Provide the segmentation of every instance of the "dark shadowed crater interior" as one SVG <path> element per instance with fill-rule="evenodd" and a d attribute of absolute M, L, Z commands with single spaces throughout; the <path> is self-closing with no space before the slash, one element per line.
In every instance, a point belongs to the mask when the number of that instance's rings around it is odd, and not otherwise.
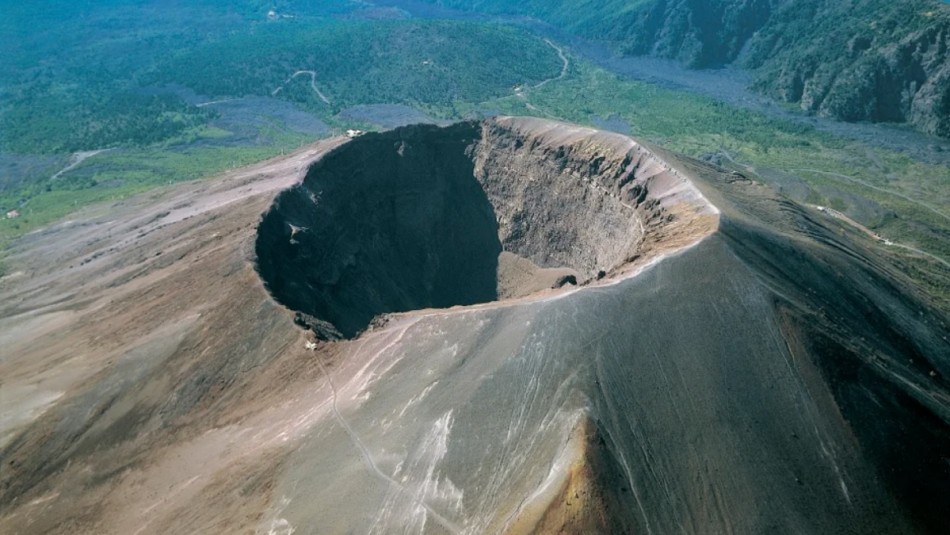
<path fill-rule="evenodd" d="M 466 122 L 442 128 L 429 125 L 410 126 L 383 133 L 369 133 L 346 144 L 312 165 L 302 183 L 280 194 L 260 224 L 256 246 L 259 273 L 275 298 L 304 317 L 329 322 L 345 337 L 354 337 L 380 313 L 479 303 L 531 292 L 510 290 L 512 285 L 535 290 L 560 282 L 586 279 L 623 261 L 636 244 L 637 214 L 617 199 L 598 193 L 592 195 L 571 165 L 564 149 L 535 149 L 501 131 L 493 132 L 482 123 Z M 552 196 L 556 206 L 535 200 L 553 188 L 565 190 Z M 591 164 L 584 160 L 586 174 Z"/>
<path fill-rule="evenodd" d="M 344 336 L 353 336 L 381 312 L 470 304 L 495 300 L 497 263 L 501 248 L 493 209 L 473 174 L 473 162 L 465 153 L 478 133 L 472 124 L 460 124 L 434 135 L 432 129 L 410 129 L 384 134 L 368 134 L 324 158 L 311 168 L 304 183 L 282 194 L 261 224 L 257 244 L 259 269 L 273 294 L 287 306 L 333 323 Z"/>

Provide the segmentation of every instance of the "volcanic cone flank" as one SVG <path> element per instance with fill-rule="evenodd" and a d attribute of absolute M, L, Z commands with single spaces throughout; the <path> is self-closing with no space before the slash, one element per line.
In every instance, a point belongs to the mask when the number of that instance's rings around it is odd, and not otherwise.
<path fill-rule="evenodd" d="M 258 532 L 263 533 L 941 533 L 950 522 L 950 324 L 864 234 L 819 210 L 791 202 L 756 181 L 623 136 L 541 119 L 501 118 L 442 127 L 420 126 L 326 141 L 283 159 L 113 205 L 109 211 L 36 233 L 15 244 L 10 263 L 31 276 L 6 279 L 0 289 L 4 426 L 0 441 L 0 522 L 5 532 L 102 533 Z"/>

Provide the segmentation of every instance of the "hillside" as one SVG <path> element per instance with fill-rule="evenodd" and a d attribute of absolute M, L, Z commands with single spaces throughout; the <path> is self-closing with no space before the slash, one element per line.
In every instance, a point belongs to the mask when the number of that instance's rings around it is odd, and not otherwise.
<path fill-rule="evenodd" d="M 921 131 L 950 138 L 950 5 L 936 0 L 911 0 L 893 3 L 885 0 L 752 0 L 672 1 L 638 0 L 592 3 L 576 0 L 513 4 L 499 0 L 427 0 L 450 7 L 533 16 L 588 38 L 611 41 L 621 53 L 674 59 L 694 68 L 709 68 L 734 62 L 754 72 L 754 88 L 780 101 L 794 104 L 808 111 L 849 121 L 906 122 Z"/>

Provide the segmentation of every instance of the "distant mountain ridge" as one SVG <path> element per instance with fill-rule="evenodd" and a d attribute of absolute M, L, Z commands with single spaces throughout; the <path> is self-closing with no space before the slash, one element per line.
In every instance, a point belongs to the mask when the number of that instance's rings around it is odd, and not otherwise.
<path fill-rule="evenodd" d="M 847 121 L 904 122 L 923 132 L 950 138 L 950 5 L 939 0 L 906 0 L 899 2 L 883 0 L 606 0 L 597 4 L 584 0 L 527 1 L 514 5 L 505 0 L 425 0 L 442 6 L 486 12 L 529 15 L 586 37 L 612 41 L 623 54 L 654 56 L 676 60 L 692 68 L 709 68 L 732 63 L 753 71 L 755 89 L 780 101 L 799 105 L 802 109 Z"/>

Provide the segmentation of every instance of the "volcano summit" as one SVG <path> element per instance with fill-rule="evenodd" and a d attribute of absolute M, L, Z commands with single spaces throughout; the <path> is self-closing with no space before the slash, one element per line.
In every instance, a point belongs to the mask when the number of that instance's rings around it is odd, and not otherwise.
<path fill-rule="evenodd" d="M 504 117 L 443 127 L 419 126 L 323 143 L 288 158 L 130 203 L 107 216 L 95 214 L 26 238 L 14 260 L 32 275 L 11 279 L 3 288 L 4 345 L 15 349 L 0 364 L 7 399 L 0 479 L 0 521 L 13 532 L 47 532 L 478 533 L 938 532 L 950 522 L 950 348 L 948 321 L 881 255 L 866 235 L 822 211 L 788 201 L 754 180 L 618 135 L 545 120 Z"/>
<path fill-rule="evenodd" d="M 281 194 L 261 223 L 256 247 L 260 272 L 277 299 L 289 307 L 331 322 L 350 338 L 381 313 L 489 302 L 501 297 L 518 297 L 567 280 L 583 282 L 617 272 L 664 241 L 669 246 L 669 234 L 696 236 L 711 232 L 717 212 L 686 179 L 647 149 L 622 136 L 596 135 L 580 128 L 528 119 L 501 119 L 483 123 L 462 123 L 444 128 L 422 125 L 366 136 L 341 147 L 312 166 L 303 183 Z"/>

